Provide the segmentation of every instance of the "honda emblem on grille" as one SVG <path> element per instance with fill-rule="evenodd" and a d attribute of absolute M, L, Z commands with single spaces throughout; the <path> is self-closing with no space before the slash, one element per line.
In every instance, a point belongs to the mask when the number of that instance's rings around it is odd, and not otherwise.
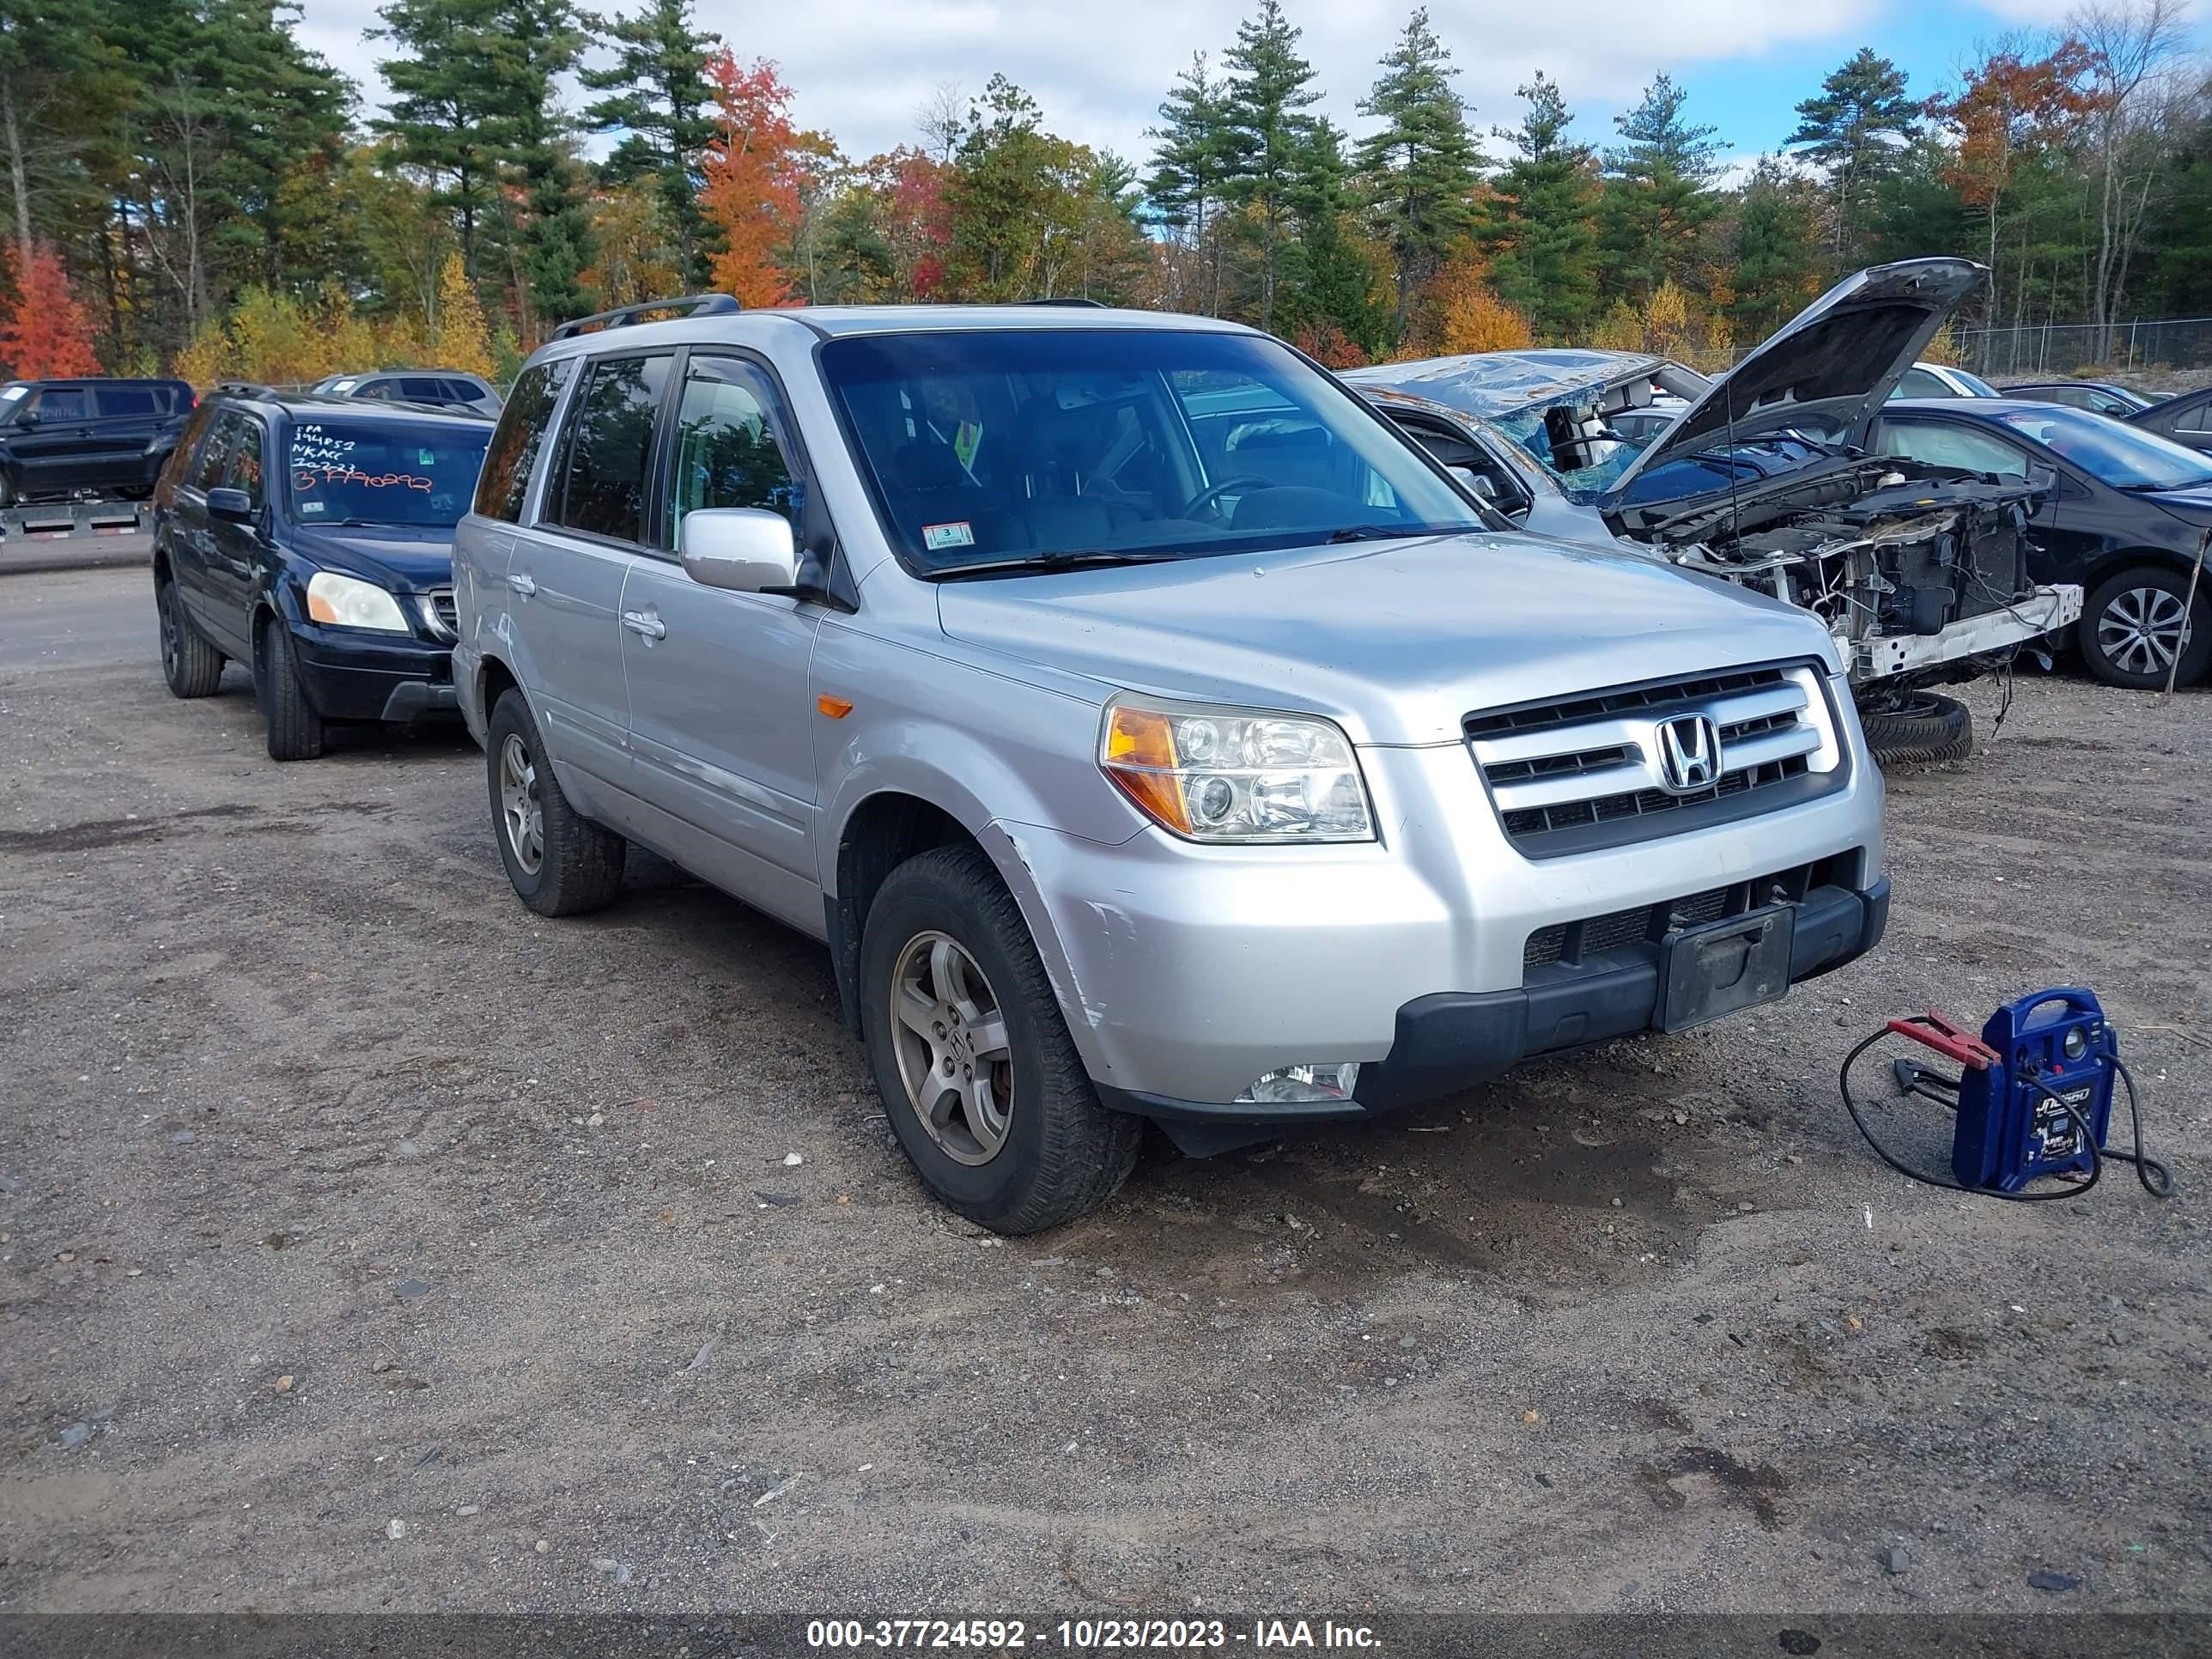
<path fill-rule="evenodd" d="M 1682 796 L 1712 787 L 1717 781 L 1721 772 L 1721 746 L 1716 722 L 1704 714 L 1680 715 L 1662 721 L 1657 727 L 1660 782 L 1668 792 Z"/>

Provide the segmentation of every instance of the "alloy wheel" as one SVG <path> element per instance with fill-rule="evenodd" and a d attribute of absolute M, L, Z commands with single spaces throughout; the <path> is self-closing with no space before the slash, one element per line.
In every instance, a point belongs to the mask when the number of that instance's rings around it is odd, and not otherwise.
<path fill-rule="evenodd" d="M 2123 672 L 2137 674 L 2162 673 L 2172 666 L 2188 643 L 2191 629 L 2181 599 L 2161 588 L 2144 586 L 2127 590 L 2114 597 L 2097 622 L 2098 645 L 2108 661 Z"/>
<path fill-rule="evenodd" d="M 537 874 L 544 861 L 544 817 L 535 762 L 520 738 L 511 734 L 505 738 L 501 751 L 499 781 L 504 830 L 515 861 L 526 874 Z"/>
<path fill-rule="evenodd" d="M 182 641 L 179 633 L 179 626 L 169 591 L 165 585 L 157 596 L 161 660 L 165 674 L 173 686 L 181 680 Z"/>
<path fill-rule="evenodd" d="M 945 934 L 932 931 L 917 934 L 900 951 L 890 980 L 890 1028 L 901 1080 L 917 1119 L 939 1147 L 957 1162 L 973 1166 L 989 1163 L 1006 1146 L 1013 1108 L 1012 1054 L 1002 1008 L 981 969 L 966 949 Z"/>

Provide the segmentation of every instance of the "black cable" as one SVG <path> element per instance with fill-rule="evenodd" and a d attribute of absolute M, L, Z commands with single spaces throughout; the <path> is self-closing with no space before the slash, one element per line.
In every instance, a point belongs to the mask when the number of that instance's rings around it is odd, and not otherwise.
<path fill-rule="evenodd" d="M 1993 1188 L 1972 1187 L 1910 1167 L 1889 1152 L 1869 1128 L 1850 1086 L 1851 1068 L 1869 1049 L 1892 1034 L 1885 1025 L 1859 1042 L 1848 1053 L 1839 1070 L 1839 1089 L 1848 1112 L 1866 1142 L 1887 1164 L 1909 1178 L 1942 1189 L 2011 1201 L 2033 1202 L 2077 1198 L 2095 1186 L 2101 1175 L 2103 1159 L 2107 1157 L 2135 1164 L 2141 1185 L 2154 1198 L 2170 1198 L 2175 1188 L 2171 1171 L 2143 1152 L 2139 1103 L 2131 1075 L 2115 1055 L 2111 1062 L 2126 1085 L 2136 1148 L 2133 1154 L 2099 1146 L 2086 1119 L 2077 1109 L 2032 1073 L 2026 1079 L 2064 1112 L 2077 1127 L 2092 1161 L 2087 1180 L 2041 1192 L 2008 1192 Z"/>

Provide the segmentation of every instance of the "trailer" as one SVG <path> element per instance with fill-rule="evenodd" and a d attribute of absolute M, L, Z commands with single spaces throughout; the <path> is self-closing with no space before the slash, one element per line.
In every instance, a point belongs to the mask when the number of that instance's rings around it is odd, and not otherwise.
<path fill-rule="evenodd" d="M 93 500 L 10 505 L 0 510 L 0 570 L 39 569 L 136 562 L 151 558 L 151 501 L 125 500 Z"/>

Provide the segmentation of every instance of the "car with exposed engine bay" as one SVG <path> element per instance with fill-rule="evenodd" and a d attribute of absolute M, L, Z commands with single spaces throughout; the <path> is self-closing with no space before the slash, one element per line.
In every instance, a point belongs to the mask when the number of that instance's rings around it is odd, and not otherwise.
<path fill-rule="evenodd" d="M 629 849 L 645 848 L 817 940 L 902 1150 L 944 1204 L 1000 1233 L 1049 1227 L 1102 1203 L 1128 1174 L 1147 1118 L 1192 1154 L 1221 1151 L 1316 1122 L 1371 1118 L 1484 1082 L 1522 1060 L 1647 1030 L 1678 1031 L 1778 997 L 1872 948 L 1887 917 L 1881 775 L 1868 757 L 1836 639 L 1805 611 L 1744 587 L 1691 578 L 1644 555 L 1528 535 L 1466 492 L 1432 456 L 1331 375 L 1280 341 L 1229 322 L 1072 305 L 743 309 L 708 295 L 569 323 L 522 368 L 455 540 L 454 685 L 484 755 L 489 823 L 515 895 L 538 915 L 574 915 L 619 900 Z"/>
<path fill-rule="evenodd" d="M 1350 370 L 1344 378 L 1492 504 L 1532 532 L 1599 544 L 1633 546 L 1677 568 L 1775 595 L 1814 613 L 1836 639 L 1875 751 L 1940 759 L 1966 753 L 1972 743 L 1968 710 L 1931 688 L 1972 678 L 2077 617 L 2081 588 L 2033 579 L 2027 528 L 2049 478 L 2000 480 L 1880 454 L 1868 448 L 1868 429 L 1943 321 L 1984 280 L 1977 264 L 1936 258 L 1871 268 L 1844 280 L 1717 379 L 1649 354 L 1536 349 L 1413 361 Z"/>
<path fill-rule="evenodd" d="M 2040 483 L 2039 505 L 2029 526 L 2030 572 L 2045 580 L 2077 584 L 2087 595 L 2072 635 L 2084 668 L 2106 684 L 2143 690 L 2197 684 L 2212 664 L 2212 582 L 2201 567 L 2212 529 L 2212 458 L 2132 423 L 2062 405 L 2010 398 L 1893 403 L 1885 409 L 1870 438 L 1875 451 L 1912 463 L 1975 472 L 1995 480 Z"/>
<path fill-rule="evenodd" d="M 150 493 L 197 403 L 192 386 L 177 380 L 89 377 L 0 382 L 0 509 L 19 502 L 77 499 L 140 499 Z"/>
<path fill-rule="evenodd" d="M 458 714 L 450 662 L 454 630 L 451 549 L 454 527 L 472 498 L 492 423 L 479 417 L 404 405 L 386 406 L 229 383 L 201 404 L 159 482 L 153 508 L 153 572 L 163 678 L 176 697 L 198 699 L 219 691 L 227 659 L 248 668 L 272 759 L 291 761 L 319 757 L 331 727 L 357 724 L 407 725 Z"/>

